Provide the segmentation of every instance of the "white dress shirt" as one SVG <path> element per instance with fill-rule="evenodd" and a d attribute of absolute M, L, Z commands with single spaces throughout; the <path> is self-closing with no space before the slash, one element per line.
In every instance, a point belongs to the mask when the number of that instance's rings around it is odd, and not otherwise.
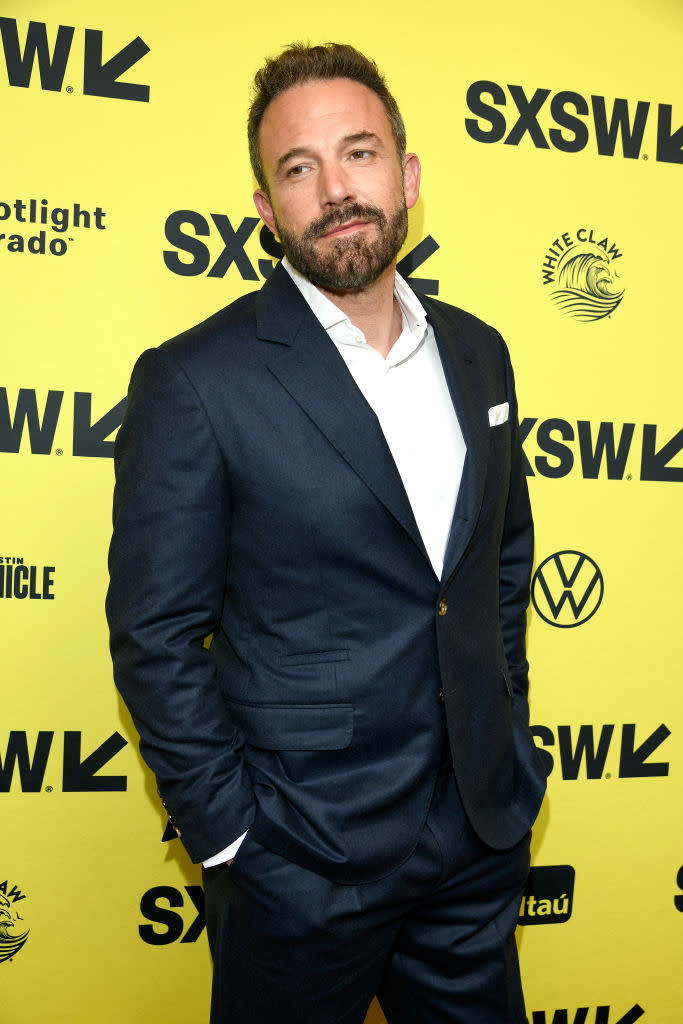
<path fill-rule="evenodd" d="M 416 522 L 436 576 L 441 579 L 445 552 L 463 469 L 466 447 L 445 378 L 432 326 L 428 323 L 423 306 L 399 274 L 395 275 L 394 295 L 401 309 L 403 330 L 385 358 L 366 341 L 363 334 L 336 305 L 314 285 L 295 270 L 285 257 L 282 263 L 318 320 L 336 346 L 355 382 L 376 415 L 406 491 Z M 233 858 L 244 837 L 245 833 L 224 850 L 203 863 L 208 868 Z"/>

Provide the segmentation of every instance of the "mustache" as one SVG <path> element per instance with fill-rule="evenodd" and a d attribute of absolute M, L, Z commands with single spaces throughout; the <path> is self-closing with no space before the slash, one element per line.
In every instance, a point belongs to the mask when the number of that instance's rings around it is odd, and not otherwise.
<path fill-rule="evenodd" d="M 386 223 L 386 216 L 380 208 L 355 203 L 351 203 L 344 206 L 330 211 L 311 223 L 306 229 L 303 235 L 303 241 L 314 241 L 332 228 L 340 227 L 356 219 L 376 222 L 381 229 Z"/>

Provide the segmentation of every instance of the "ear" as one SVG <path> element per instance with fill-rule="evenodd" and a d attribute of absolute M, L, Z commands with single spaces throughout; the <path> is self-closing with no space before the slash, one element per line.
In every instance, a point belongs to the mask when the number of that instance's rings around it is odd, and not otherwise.
<path fill-rule="evenodd" d="M 268 197 L 264 190 L 257 188 L 253 196 L 258 214 L 273 234 L 277 237 L 277 231 L 272 206 Z"/>
<path fill-rule="evenodd" d="M 403 170 L 403 180 L 406 203 L 407 208 L 410 209 L 416 205 L 419 196 L 421 169 L 420 162 L 416 154 L 412 153 L 407 153 L 404 159 Z"/>

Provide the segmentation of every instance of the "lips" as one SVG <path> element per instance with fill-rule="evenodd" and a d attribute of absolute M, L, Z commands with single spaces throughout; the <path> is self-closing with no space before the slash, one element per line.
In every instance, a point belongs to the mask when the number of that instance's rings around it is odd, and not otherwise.
<path fill-rule="evenodd" d="M 351 233 L 356 230 L 366 227 L 370 222 L 366 220 L 352 220 L 341 225 L 337 225 L 331 228 L 320 236 L 323 237 L 331 237 L 342 236 L 346 234 Z"/>
<path fill-rule="evenodd" d="M 312 243 L 322 238 L 342 237 L 346 234 L 351 234 L 355 231 L 374 223 L 382 230 L 386 223 L 386 219 L 382 211 L 378 208 L 355 203 L 329 212 L 310 224 L 304 233 L 302 241 Z"/>

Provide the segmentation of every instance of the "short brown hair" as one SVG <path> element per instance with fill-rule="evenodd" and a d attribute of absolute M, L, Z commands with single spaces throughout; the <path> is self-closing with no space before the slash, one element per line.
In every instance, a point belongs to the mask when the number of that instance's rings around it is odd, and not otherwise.
<path fill-rule="evenodd" d="M 262 68 L 256 73 L 253 86 L 253 97 L 248 117 L 248 141 L 252 170 L 260 187 L 266 189 L 258 138 L 259 128 L 267 107 L 276 96 L 298 84 L 315 80 L 346 78 L 363 84 L 377 95 L 384 105 L 391 127 L 399 159 L 402 161 L 406 151 L 406 135 L 403 120 L 397 104 L 375 62 L 349 44 L 331 43 L 316 45 L 294 43 L 285 48 L 278 57 L 268 59 Z"/>

